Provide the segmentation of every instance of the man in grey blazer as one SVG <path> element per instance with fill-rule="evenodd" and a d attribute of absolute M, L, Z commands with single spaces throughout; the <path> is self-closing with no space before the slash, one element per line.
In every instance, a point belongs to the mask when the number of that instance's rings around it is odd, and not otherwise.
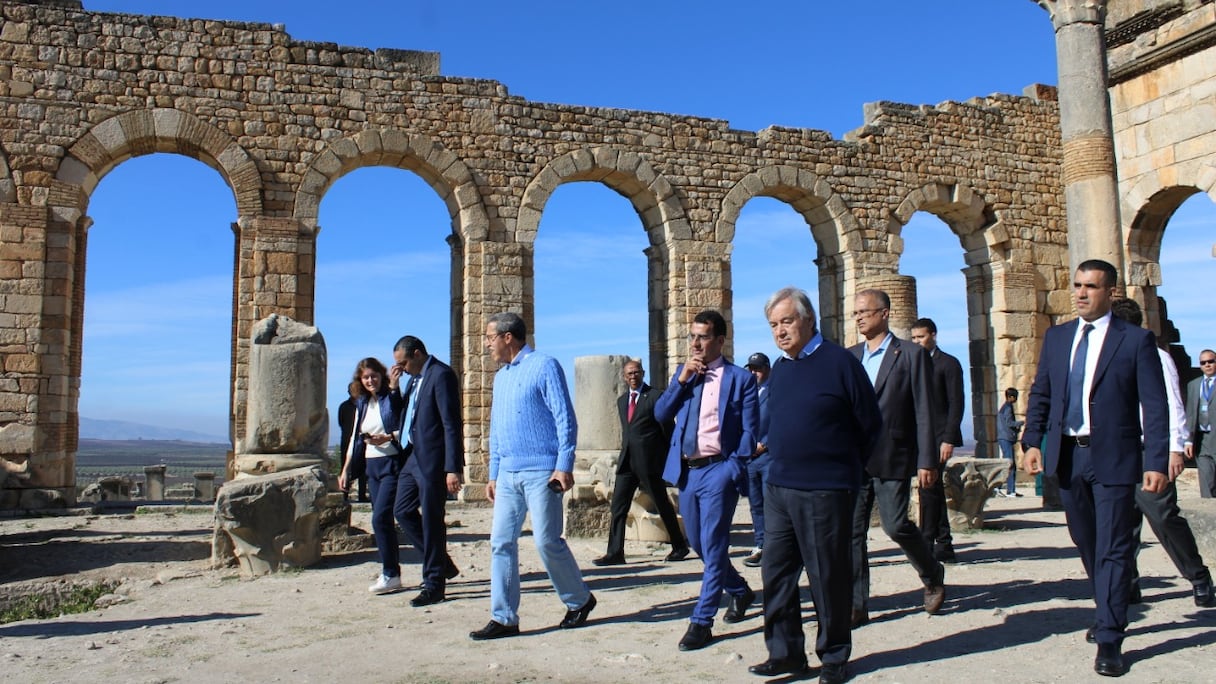
<path fill-rule="evenodd" d="M 883 427 L 874 444 L 856 504 L 853 525 L 853 549 L 854 581 L 852 623 L 854 629 L 868 623 L 869 574 L 867 540 L 873 506 L 877 501 L 883 530 L 902 549 L 924 585 L 924 610 L 931 615 L 939 612 L 945 600 L 944 565 L 934 558 L 932 550 L 908 515 L 912 476 L 916 476 L 921 490 L 932 487 L 939 474 L 939 445 L 932 400 L 932 361 L 924 348 L 896 337 L 889 330 L 890 297 L 880 289 L 865 289 L 856 294 L 854 316 L 864 341 L 849 349 L 861 362 L 874 386 L 883 420 Z"/>
<path fill-rule="evenodd" d="M 1186 429 L 1188 437 L 1185 447 L 1185 456 L 1189 459 L 1194 459 L 1199 473 L 1199 486 L 1201 497 L 1212 498 L 1216 492 L 1216 439 L 1211 439 L 1212 419 L 1209 408 L 1213 394 L 1216 389 L 1216 351 L 1206 349 L 1200 352 L 1199 359 L 1202 375 L 1188 383 L 1186 403 Z"/>

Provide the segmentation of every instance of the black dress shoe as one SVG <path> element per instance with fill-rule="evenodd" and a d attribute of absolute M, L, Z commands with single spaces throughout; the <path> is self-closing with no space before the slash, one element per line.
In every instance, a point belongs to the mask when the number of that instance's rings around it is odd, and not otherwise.
<path fill-rule="evenodd" d="M 957 562 L 956 554 L 952 546 L 948 545 L 940 545 L 935 548 L 933 554 L 936 560 L 943 563 L 953 563 Z"/>
<path fill-rule="evenodd" d="M 690 550 L 688 546 L 677 548 L 673 548 L 671 552 L 663 559 L 667 562 L 676 562 L 684 560 L 690 555 Z"/>
<path fill-rule="evenodd" d="M 712 639 L 712 633 L 709 626 L 690 623 L 690 624 L 685 634 L 680 641 L 678 646 L 680 651 L 688 651 L 701 649 L 708 645 Z"/>
<path fill-rule="evenodd" d="M 623 565 L 627 563 L 623 555 L 606 555 L 595 559 L 591 562 L 597 566 L 606 566 Z"/>
<path fill-rule="evenodd" d="M 745 587 L 745 592 L 739 596 L 732 595 L 729 600 L 727 609 L 723 617 L 723 621 L 727 623 L 736 623 L 745 619 L 747 608 L 754 602 L 756 597 L 755 592 L 748 587 Z"/>
<path fill-rule="evenodd" d="M 579 627 L 585 623 L 590 613 L 596 607 L 597 602 L 593 594 L 589 594 L 589 598 L 582 607 L 572 610 L 568 610 L 565 616 L 559 624 L 559 627 L 566 629 Z"/>
<path fill-rule="evenodd" d="M 1216 604 L 1216 596 L 1214 593 L 1213 583 L 1210 577 L 1203 582 L 1194 585 L 1193 590 L 1194 602 L 1197 607 L 1210 607 Z"/>
<path fill-rule="evenodd" d="M 1088 628 L 1085 633 L 1085 638 L 1086 642 L 1092 644 L 1096 644 L 1096 625 Z"/>
<path fill-rule="evenodd" d="M 819 684 L 840 684 L 844 682 L 848 679 L 848 675 L 846 665 L 842 664 L 824 664 L 820 672 Z"/>
<path fill-rule="evenodd" d="M 1098 653 L 1094 665 L 1095 672 L 1103 676 L 1118 677 L 1126 673 L 1126 666 L 1122 657 L 1119 647 L 1113 644 L 1099 644 L 1098 649 Z"/>
<path fill-rule="evenodd" d="M 865 625 L 869 622 L 868 612 L 863 609 L 853 608 L 851 615 L 851 628 L 855 629 Z"/>
<path fill-rule="evenodd" d="M 410 601 L 410 605 L 414 607 L 420 607 L 435 604 L 445 600 L 445 595 L 444 591 L 430 588 L 424 588 L 417 596 Z"/>
<path fill-rule="evenodd" d="M 520 633 L 518 625 L 504 625 L 495 621 L 491 620 L 486 626 L 479 630 L 474 631 L 469 634 L 470 638 L 474 640 L 487 640 L 515 636 Z"/>
<path fill-rule="evenodd" d="M 460 570 L 449 558 L 444 570 L 444 574 L 445 580 L 451 580 L 460 575 Z"/>
<path fill-rule="evenodd" d="M 779 675 L 788 674 L 801 675 L 807 673 L 809 667 L 806 660 L 784 659 L 769 659 L 759 664 L 753 665 L 748 668 L 749 672 L 756 675 L 766 677 L 775 677 Z"/>

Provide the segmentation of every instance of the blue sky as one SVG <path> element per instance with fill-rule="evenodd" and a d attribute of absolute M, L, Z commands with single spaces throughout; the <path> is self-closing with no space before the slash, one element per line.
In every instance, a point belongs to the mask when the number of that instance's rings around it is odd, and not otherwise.
<path fill-rule="evenodd" d="M 862 104 L 880 99 L 928 105 L 1001 92 L 1020 93 L 1027 84 L 1057 82 L 1052 28 L 1046 13 L 1030 0 L 842 3 L 794 2 L 775 7 L 711 1 L 697 3 L 449 2 L 353 1 L 341 6 L 302 0 L 293 3 L 220 1 L 84 0 L 88 10 L 281 23 L 295 39 L 440 52 L 443 75 L 498 80 L 514 95 L 538 101 L 668 112 L 728 119 L 735 128 L 755 130 L 774 125 L 823 129 L 838 137 L 862 124 Z M 88 418 L 136 421 L 224 436 L 227 431 L 233 196 L 218 174 L 197 160 L 157 153 L 123 163 L 103 179 L 91 198 L 80 411 Z M 342 398 L 355 363 L 365 355 L 389 359 L 392 344 L 401 334 L 418 334 L 441 359 L 449 360 L 449 219 L 440 200 L 410 171 L 368 167 L 343 176 L 324 196 L 319 219 L 316 324 L 328 340 L 330 412 Z M 613 353 L 646 356 L 646 237 L 628 201 L 602 185 L 581 183 L 561 186 L 546 205 L 536 247 L 536 346 L 558 357 L 571 380 L 575 356 Z M 774 350 L 760 306 L 772 290 L 789 283 L 814 291 L 816 250 L 805 222 L 783 203 L 762 197 L 746 204 L 737 224 L 733 258 L 736 355 Z M 918 278 L 920 314 L 937 320 L 941 347 L 967 360 L 963 249 L 943 222 L 919 213 L 903 231 L 906 246 L 900 271 Z M 1184 336 L 1207 335 L 1201 292 L 1184 285 L 1211 273 L 1212 202 L 1202 196 L 1190 198 L 1169 223 L 1162 255 L 1165 296 Z M 398 278 L 401 297 L 386 300 L 378 283 Z"/>

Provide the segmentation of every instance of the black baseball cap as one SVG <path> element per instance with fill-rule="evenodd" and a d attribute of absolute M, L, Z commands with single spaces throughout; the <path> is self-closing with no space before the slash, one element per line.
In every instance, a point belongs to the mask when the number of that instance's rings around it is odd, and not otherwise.
<path fill-rule="evenodd" d="M 750 355 L 744 368 L 753 369 L 751 368 L 762 369 L 770 368 L 770 359 L 763 353 L 756 352 Z"/>

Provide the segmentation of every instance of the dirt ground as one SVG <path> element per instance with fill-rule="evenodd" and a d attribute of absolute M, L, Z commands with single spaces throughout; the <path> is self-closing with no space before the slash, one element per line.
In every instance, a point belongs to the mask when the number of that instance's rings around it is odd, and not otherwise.
<path fill-rule="evenodd" d="M 599 603 L 585 628 L 555 629 L 565 610 L 554 594 L 529 539 L 520 540 L 523 587 L 520 637 L 475 643 L 466 635 L 489 620 L 488 543 L 490 508 L 453 504 L 449 509 L 450 553 L 463 572 L 448 588 L 448 602 L 417 610 L 407 604 L 415 591 L 375 597 L 365 591 L 379 570 L 374 549 L 325 558 L 319 566 L 252 580 L 241 580 L 235 570 L 207 571 L 212 518 L 206 508 L 133 514 L 0 519 L 0 593 L 83 578 L 121 581 L 112 605 L 89 613 L 0 625 L 0 671 L 8 682 L 277 682 L 482 682 L 758 681 L 746 667 L 766 659 L 759 604 L 738 624 L 715 623 L 715 640 L 706 650 L 684 653 L 676 648 L 699 587 L 701 561 L 663 563 L 667 548 L 630 542 L 627 566 L 597 568 L 589 562 L 603 553 L 605 539 L 573 539 L 570 544 Z M 873 576 L 871 624 L 854 631 L 852 681 L 909 683 L 964 679 L 1028 682 L 1101 681 L 1091 668 L 1096 648 L 1083 641 L 1093 605 L 1081 565 L 1069 541 L 1061 512 L 1042 511 L 1039 498 L 1029 493 L 1024 498 L 991 500 L 987 530 L 955 534 L 959 563 L 947 566 L 947 604 L 938 617 L 923 614 L 919 581 L 895 546 L 876 528 L 871 531 Z M 1144 603 L 1134 606 L 1125 651 L 1131 668 L 1124 682 L 1211 682 L 1216 647 L 1216 609 L 1197 609 L 1192 602 L 1189 583 L 1180 578 L 1157 542 L 1147 530 L 1140 561 Z M 741 566 L 751 539 L 746 505 L 740 507 L 733 533 L 735 563 L 756 590 L 762 589 L 758 570 Z M 417 554 L 409 549 L 403 574 L 408 583 L 418 580 Z M 1197 498 L 1193 478 L 1181 485 L 1184 509 Z M 813 666 L 814 619 L 806 623 Z M 355 523 L 367 526 L 368 510 L 355 511 Z M 808 591 L 805 615 L 812 617 Z"/>

